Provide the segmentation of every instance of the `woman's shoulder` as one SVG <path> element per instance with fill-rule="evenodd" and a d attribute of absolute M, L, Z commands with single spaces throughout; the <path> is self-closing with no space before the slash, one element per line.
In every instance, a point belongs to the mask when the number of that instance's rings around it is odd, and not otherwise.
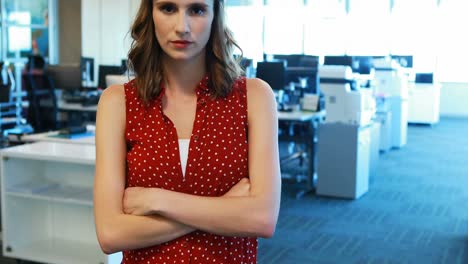
<path fill-rule="evenodd" d="M 268 83 L 258 78 L 246 78 L 247 99 L 249 103 L 249 105 L 252 101 L 253 103 L 262 101 L 266 100 L 270 101 L 275 98 L 274 94 L 272 89 Z"/>
<path fill-rule="evenodd" d="M 105 89 L 100 96 L 99 105 L 108 106 L 115 106 L 120 105 L 118 106 L 125 104 L 125 90 L 124 85 L 119 85 L 115 84 L 117 85 L 112 85 Z"/>

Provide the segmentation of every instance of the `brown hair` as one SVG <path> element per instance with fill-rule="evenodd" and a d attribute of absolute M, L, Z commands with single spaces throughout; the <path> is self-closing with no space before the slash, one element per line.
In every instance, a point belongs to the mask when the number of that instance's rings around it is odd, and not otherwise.
<path fill-rule="evenodd" d="M 161 62 L 162 50 L 156 38 L 154 25 L 152 17 L 153 0 L 143 0 L 131 28 L 132 44 L 128 54 L 128 66 L 135 73 L 136 79 L 135 79 L 139 97 L 146 103 L 155 98 L 160 92 L 160 85 L 164 80 L 164 70 Z M 242 52 L 225 23 L 224 12 L 224 0 L 214 0 L 214 16 L 212 25 L 210 38 L 206 47 L 206 67 L 209 80 L 209 88 L 214 98 L 221 98 L 225 97 L 229 94 L 236 79 L 242 74 L 242 70 L 239 65 L 239 61 L 234 59 L 233 52 L 234 48 L 238 48 Z"/>

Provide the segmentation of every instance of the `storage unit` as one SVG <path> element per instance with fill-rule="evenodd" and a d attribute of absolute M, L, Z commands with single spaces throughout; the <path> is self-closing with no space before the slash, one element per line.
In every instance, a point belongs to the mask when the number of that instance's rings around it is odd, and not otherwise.
<path fill-rule="evenodd" d="M 355 199 L 360 197 L 368 191 L 370 166 L 371 146 L 371 125 L 361 126 L 351 124 L 333 123 L 326 123 L 319 126 L 318 142 L 317 189 L 316 193 L 320 195 Z"/>
<path fill-rule="evenodd" d="M 84 145 L 48 142 L 39 142 L 3 149 L 1 153 L 1 188 L 3 247 L 3 254 L 8 257 L 47 263 L 67 263 L 100 264 L 121 263 L 121 253 L 106 255 L 101 251 L 96 237 L 93 213 L 93 192 L 95 153 L 95 147 L 90 145 Z"/>
<path fill-rule="evenodd" d="M 409 88 L 408 121 L 409 123 L 430 124 L 435 124 L 439 122 L 440 112 L 440 84 L 436 84 L 430 83 L 431 84 L 419 83 L 410 83 Z"/>

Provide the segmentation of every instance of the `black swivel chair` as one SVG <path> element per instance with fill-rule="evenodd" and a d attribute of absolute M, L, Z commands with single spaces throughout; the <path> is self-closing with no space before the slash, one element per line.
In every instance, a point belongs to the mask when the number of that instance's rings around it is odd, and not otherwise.
<path fill-rule="evenodd" d="M 53 83 L 45 71 L 45 65 L 39 65 L 35 63 L 33 58 L 28 64 L 28 66 L 22 74 L 22 83 L 27 95 L 27 99 L 29 103 L 29 107 L 27 113 L 27 119 L 29 124 L 31 124 L 35 132 L 42 132 L 51 130 L 55 130 L 58 128 L 57 121 L 57 116 L 58 112 L 57 105 L 57 100 Z M 44 67 L 37 67 L 42 66 Z"/>

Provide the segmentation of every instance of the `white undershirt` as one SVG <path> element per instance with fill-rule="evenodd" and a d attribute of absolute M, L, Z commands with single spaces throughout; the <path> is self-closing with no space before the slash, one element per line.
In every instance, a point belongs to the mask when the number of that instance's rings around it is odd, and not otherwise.
<path fill-rule="evenodd" d="M 178 140 L 179 144 L 179 149 L 182 172 L 185 179 L 185 174 L 188 157 L 188 155 L 190 139 L 180 139 Z"/>

